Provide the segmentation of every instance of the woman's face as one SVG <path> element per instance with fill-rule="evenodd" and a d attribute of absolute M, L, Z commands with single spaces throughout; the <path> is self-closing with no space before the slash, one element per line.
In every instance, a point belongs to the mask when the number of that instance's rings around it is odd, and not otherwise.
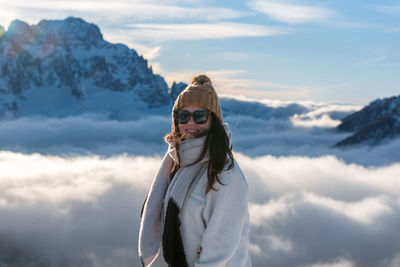
<path fill-rule="evenodd" d="M 195 138 L 199 135 L 205 131 L 210 129 L 212 120 L 210 114 L 208 114 L 208 119 L 206 123 L 204 124 L 196 124 L 193 119 L 193 116 L 191 116 L 189 121 L 187 123 L 183 124 L 178 124 L 179 131 L 181 135 L 182 135 L 184 139 L 191 139 Z M 181 109 L 185 110 L 191 113 L 198 110 L 205 110 L 197 106 L 188 106 Z"/>

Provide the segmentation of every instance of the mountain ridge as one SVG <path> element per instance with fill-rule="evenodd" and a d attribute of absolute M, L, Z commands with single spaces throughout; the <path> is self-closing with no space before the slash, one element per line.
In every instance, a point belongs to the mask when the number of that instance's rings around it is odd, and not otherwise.
<path fill-rule="evenodd" d="M 104 105 L 104 111 L 109 111 L 116 106 L 122 104 L 122 109 L 132 110 L 134 105 L 153 108 L 169 105 L 174 101 L 170 94 L 171 90 L 160 75 L 154 74 L 146 59 L 138 55 L 136 51 L 122 44 L 112 44 L 104 40 L 99 28 L 94 24 L 90 24 L 79 18 L 69 17 L 63 20 L 42 20 L 36 25 L 31 25 L 19 20 L 13 21 L 1 37 L 0 42 L 0 114 L 11 117 L 23 116 L 28 114 L 47 115 L 68 115 L 68 112 L 59 112 L 51 108 L 53 104 L 73 107 L 78 112 L 91 112 L 99 109 L 92 100 L 101 98 Z M 50 104 L 46 109 L 46 101 L 40 104 L 42 108 L 36 108 L 32 98 L 35 94 L 47 97 Z M 116 101 L 115 105 L 106 102 L 112 99 Z M 118 92 L 128 94 L 124 96 L 118 94 Z M 124 97 L 129 97 L 131 101 L 127 101 Z"/>
<path fill-rule="evenodd" d="M 349 115 L 342 119 L 342 123 L 336 128 L 341 132 L 352 132 L 354 134 L 335 144 L 336 147 L 342 147 L 364 143 L 372 144 L 373 145 L 379 143 L 384 139 L 393 138 L 400 134 L 400 95 L 398 96 L 394 96 L 382 99 L 376 99 L 359 111 Z"/>

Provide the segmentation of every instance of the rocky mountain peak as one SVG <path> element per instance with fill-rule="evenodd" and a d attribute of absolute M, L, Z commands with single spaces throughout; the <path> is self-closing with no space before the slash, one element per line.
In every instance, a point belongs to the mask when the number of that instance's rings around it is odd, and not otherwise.
<path fill-rule="evenodd" d="M 65 42 L 70 44 L 76 46 L 82 43 L 89 46 L 98 46 L 99 42 L 103 42 L 103 37 L 97 25 L 85 22 L 82 18 L 69 17 L 62 21 L 58 21 L 42 20 L 37 26 L 39 33 L 57 34 L 59 38 Z"/>
<path fill-rule="evenodd" d="M 30 26 L 26 23 L 17 19 L 17 20 L 12 21 L 8 29 L 9 34 L 18 35 L 22 35 L 30 31 Z"/>
<path fill-rule="evenodd" d="M 172 98 L 172 99 L 176 99 L 181 92 L 188 86 L 187 84 L 182 82 L 178 83 L 173 82 L 171 89 L 170 94 Z"/>
<path fill-rule="evenodd" d="M 122 109 L 131 110 L 135 109 L 135 105 L 151 107 L 159 107 L 171 104 L 172 100 L 168 86 L 165 81 L 160 75 L 154 74 L 146 59 L 138 55 L 136 51 L 121 44 L 113 44 L 104 40 L 98 27 L 79 18 L 69 17 L 63 20 L 43 20 L 35 26 L 18 20 L 12 22 L 9 28 L 0 40 L 0 118 L 3 113 L 11 112 L 17 116 L 22 116 L 31 114 L 46 115 L 53 114 L 62 116 L 80 112 L 115 112 Z M 38 101 L 44 98 L 49 100 L 38 105 Z"/>
<path fill-rule="evenodd" d="M 387 98 L 374 100 L 368 105 L 359 111 L 352 114 L 344 118 L 338 128 L 339 131 L 344 131 L 353 132 L 353 135 L 337 143 L 336 146 L 344 146 L 365 143 L 375 144 L 386 138 L 392 138 L 398 136 L 400 133 L 400 95 Z"/>
<path fill-rule="evenodd" d="M 26 23 L 22 21 L 18 20 L 13 20 L 15 21 L 12 21 L 7 31 L 6 33 L 5 31 L 4 37 L 10 39 L 14 44 L 15 45 L 21 45 L 25 44 L 31 40 L 33 32 L 32 31 L 31 27 Z"/>

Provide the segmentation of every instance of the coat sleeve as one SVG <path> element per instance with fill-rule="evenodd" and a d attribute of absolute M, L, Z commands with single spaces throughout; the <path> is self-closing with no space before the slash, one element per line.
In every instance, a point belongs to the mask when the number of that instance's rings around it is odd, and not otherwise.
<path fill-rule="evenodd" d="M 218 191 L 210 190 L 206 196 L 206 203 L 203 212 L 203 216 L 205 220 L 206 228 L 202 238 L 198 263 L 196 262 L 195 267 L 224 267 L 233 256 L 240 243 L 241 237 L 248 213 L 248 201 L 247 203 L 248 187 L 243 174 L 237 165 L 231 170 L 222 172 L 220 178 L 223 185 L 216 183 Z"/>

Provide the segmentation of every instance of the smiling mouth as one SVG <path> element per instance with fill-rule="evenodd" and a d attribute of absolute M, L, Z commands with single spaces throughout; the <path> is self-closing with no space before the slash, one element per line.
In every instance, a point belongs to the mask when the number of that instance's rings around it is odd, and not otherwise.
<path fill-rule="evenodd" d="M 195 130 L 187 129 L 185 130 L 187 133 L 194 134 L 198 134 L 199 132 L 199 130 Z"/>

